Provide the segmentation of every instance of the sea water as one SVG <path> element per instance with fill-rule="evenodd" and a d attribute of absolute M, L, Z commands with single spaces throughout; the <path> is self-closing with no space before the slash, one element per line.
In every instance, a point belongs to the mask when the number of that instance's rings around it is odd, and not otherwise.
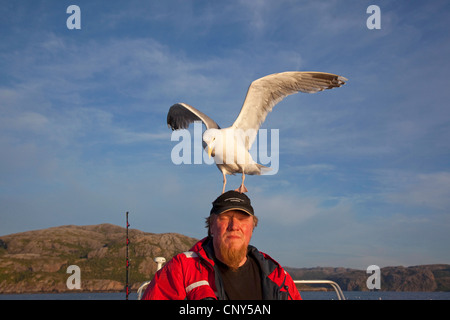
<path fill-rule="evenodd" d="M 400 292 L 378 291 L 344 291 L 344 295 L 347 300 L 450 300 L 450 292 Z M 51 294 L 44 293 L 40 294 L 0 294 L 0 300 L 126 300 L 126 296 L 125 293 L 55 293 Z M 338 298 L 335 292 L 331 291 L 324 292 L 306 291 L 301 293 L 301 295 L 304 300 L 337 300 Z M 127 300 L 137 300 L 137 293 L 130 293 Z"/>
<path fill-rule="evenodd" d="M 344 291 L 343 293 L 346 300 L 450 300 L 450 292 L 403 292 L 381 291 Z M 322 292 L 314 291 L 306 291 L 301 293 L 301 295 L 304 300 L 338 300 L 337 294 L 333 291 Z"/>

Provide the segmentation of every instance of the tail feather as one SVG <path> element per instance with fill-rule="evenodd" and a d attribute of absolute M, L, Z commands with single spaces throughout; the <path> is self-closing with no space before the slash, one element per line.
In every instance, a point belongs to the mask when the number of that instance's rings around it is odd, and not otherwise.
<path fill-rule="evenodd" d="M 272 170 L 272 168 L 259 164 L 257 164 L 257 166 L 259 170 L 259 175 L 264 174 Z"/>

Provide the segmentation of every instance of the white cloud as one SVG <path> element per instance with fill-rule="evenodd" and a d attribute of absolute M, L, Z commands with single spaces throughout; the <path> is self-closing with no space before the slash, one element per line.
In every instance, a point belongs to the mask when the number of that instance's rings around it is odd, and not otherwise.
<path fill-rule="evenodd" d="M 43 115 L 35 112 L 29 111 L 30 112 L 25 112 L 18 114 L 16 118 L 11 117 L 1 119 L 0 122 L 3 128 L 5 129 L 22 131 L 23 132 L 34 132 L 39 133 L 43 131 L 47 127 L 49 123 L 49 119 Z"/>
<path fill-rule="evenodd" d="M 301 174 L 313 174 L 323 172 L 327 172 L 332 171 L 336 168 L 335 167 L 334 165 L 326 164 L 313 164 L 309 165 L 302 165 L 296 166 L 292 169 L 294 170 Z"/>
<path fill-rule="evenodd" d="M 283 226 L 288 225 L 292 226 L 300 223 L 316 215 L 321 211 L 318 208 L 319 201 L 316 199 L 307 198 L 298 196 L 277 194 L 271 194 L 270 197 L 256 195 L 252 201 L 255 203 L 255 210 L 257 210 L 257 215 L 267 222 L 264 223 L 275 223 Z"/>
<path fill-rule="evenodd" d="M 450 172 L 417 173 L 405 172 L 398 172 L 387 172 L 382 179 L 387 188 L 386 199 L 391 202 L 401 204 L 406 207 L 411 207 L 438 210 L 446 213 L 450 207 L 450 199 L 449 195 L 450 189 Z"/>

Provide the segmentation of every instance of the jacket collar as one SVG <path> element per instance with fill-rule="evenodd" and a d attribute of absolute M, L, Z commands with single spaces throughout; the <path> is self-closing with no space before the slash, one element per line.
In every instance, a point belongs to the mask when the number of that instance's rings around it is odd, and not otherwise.
<path fill-rule="evenodd" d="M 269 277 L 279 266 L 279 264 L 269 256 L 259 251 L 256 247 L 249 245 L 248 250 L 248 255 L 253 257 L 258 264 L 261 270 L 261 278 L 262 282 L 263 298 L 272 300 L 278 298 L 280 294 L 280 287 L 273 282 Z M 214 262 L 215 258 L 212 237 L 206 237 L 195 244 L 191 251 L 195 251 L 204 261 L 208 262 L 214 271 L 215 277 L 216 293 L 219 300 L 227 299 L 223 286 L 220 274 Z M 285 279 L 283 281 L 283 287 Z"/>
<path fill-rule="evenodd" d="M 277 262 L 267 255 L 259 251 L 255 246 L 249 245 L 248 248 L 248 255 L 252 256 L 258 263 L 264 275 L 268 276 L 279 266 Z M 194 245 L 194 247 L 190 250 L 197 252 L 202 258 L 210 263 L 214 268 L 215 262 L 215 256 L 214 251 L 213 242 L 211 237 L 205 237 Z"/>

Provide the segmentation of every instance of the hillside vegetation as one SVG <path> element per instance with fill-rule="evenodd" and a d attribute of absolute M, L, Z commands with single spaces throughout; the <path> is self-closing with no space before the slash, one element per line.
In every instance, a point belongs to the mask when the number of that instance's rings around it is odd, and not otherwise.
<path fill-rule="evenodd" d="M 450 291 L 450 265 L 444 264 L 433 264 L 429 265 L 412 266 L 408 267 L 400 266 L 381 268 L 380 290 L 387 291 L 413 291 L 420 292 L 443 291 Z M 325 279 L 337 282 L 343 291 L 368 291 L 366 282 L 373 273 L 367 273 L 366 270 L 361 270 L 345 268 L 319 267 L 313 268 L 285 268 L 294 279 L 309 280 Z"/>
<path fill-rule="evenodd" d="M 62 292 L 67 291 L 66 281 L 71 274 L 67 274 L 67 266 L 76 264 L 81 270 L 81 291 L 121 291 L 125 288 L 126 270 L 126 228 L 108 224 L 88 226 L 78 226 L 70 225 L 25 232 L 0 237 L 0 293 Z M 141 283 L 152 278 L 156 270 L 157 264 L 152 260 L 156 257 L 161 256 L 168 260 L 177 253 L 189 250 L 197 240 L 180 234 L 172 233 L 156 234 L 143 232 L 135 229 L 129 229 L 129 258 L 130 262 L 129 277 L 129 284 L 132 289 L 138 288 Z"/>

